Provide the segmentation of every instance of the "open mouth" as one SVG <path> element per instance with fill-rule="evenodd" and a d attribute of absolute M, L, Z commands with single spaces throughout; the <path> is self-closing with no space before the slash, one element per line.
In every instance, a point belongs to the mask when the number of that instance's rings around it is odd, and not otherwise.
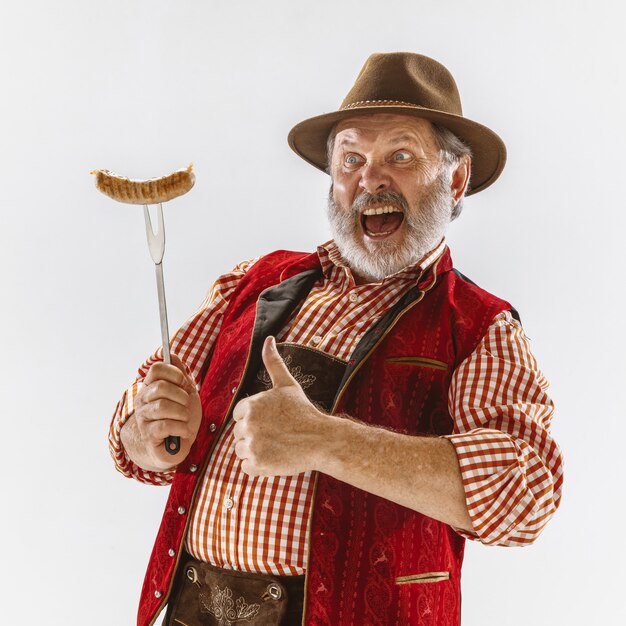
<path fill-rule="evenodd" d="M 373 239 L 382 239 L 391 235 L 399 229 L 404 219 L 404 214 L 400 208 L 389 205 L 378 207 L 371 207 L 364 210 L 361 214 L 361 224 L 364 231 L 367 236 Z"/>

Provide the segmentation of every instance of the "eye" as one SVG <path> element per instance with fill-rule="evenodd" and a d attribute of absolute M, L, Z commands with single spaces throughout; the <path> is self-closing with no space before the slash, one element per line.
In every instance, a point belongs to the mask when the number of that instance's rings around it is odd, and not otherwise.
<path fill-rule="evenodd" d="M 348 166 L 354 166 L 358 165 L 363 162 L 363 158 L 358 155 L 354 153 L 348 153 L 344 158 L 344 164 Z"/>
<path fill-rule="evenodd" d="M 412 154 L 409 152 L 404 150 L 400 150 L 396 152 L 392 155 L 392 160 L 396 162 L 401 162 L 408 161 L 412 158 Z"/>

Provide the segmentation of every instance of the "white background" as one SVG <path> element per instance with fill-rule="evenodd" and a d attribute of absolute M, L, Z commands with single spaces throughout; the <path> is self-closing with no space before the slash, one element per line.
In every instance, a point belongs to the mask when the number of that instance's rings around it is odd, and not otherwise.
<path fill-rule="evenodd" d="M 625 378 L 623 329 L 625 76 L 622 2 L 445 0 L 221 1 L 110 0 L 106 2 L 23 0 L 0 7 L 0 224 L 2 484 L 0 614 L 2 624 L 132 625 L 146 563 L 168 490 L 140 485 L 114 472 L 105 441 L 111 413 L 142 360 L 160 342 L 156 293 L 140 208 L 115 203 L 96 191 L 89 170 L 103 167 L 136 178 L 164 175 L 193 161 L 198 180 L 192 193 L 165 206 L 167 243 L 164 269 L 172 330 L 196 309 L 213 279 L 239 261 L 279 247 L 309 251 L 329 237 L 323 212 L 328 179 L 289 151 L 286 132 L 301 119 L 336 109 L 370 52 L 408 50 L 429 54 L 449 67 L 458 81 L 466 115 L 495 129 L 507 143 L 510 161 L 497 185 L 467 200 L 464 214 L 451 228 L 449 240 L 457 267 L 477 283 L 516 304 L 559 409 L 553 430 L 565 453 L 566 479 L 563 506 L 535 545 L 521 550 L 468 545 L 463 580 L 464 626 L 624 624 L 623 469 L 624 410 L 621 395 Z"/>

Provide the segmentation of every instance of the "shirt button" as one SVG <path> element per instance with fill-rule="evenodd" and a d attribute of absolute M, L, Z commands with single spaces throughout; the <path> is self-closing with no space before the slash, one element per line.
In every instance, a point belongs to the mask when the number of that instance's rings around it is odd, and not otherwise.
<path fill-rule="evenodd" d="M 217 428 L 215 423 L 211 423 L 209 426 L 209 429 L 211 433 L 215 432 Z"/>
<path fill-rule="evenodd" d="M 184 515 L 186 512 L 186 508 L 183 506 L 179 506 L 178 508 L 178 512 L 180 515 Z"/>
<path fill-rule="evenodd" d="M 168 551 L 168 555 L 171 557 L 174 557 L 176 553 L 176 551 L 172 548 L 171 547 Z"/>
<path fill-rule="evenodd" d="M 232 498 L 229 497 L 225 499 L 224 503 L 224 507 L 228 510 L 232 509 L 234 505 L 234 502 Z"/>
<path fill-rule="evenodd" d="M 155 598 L 159 599 L 160 598 L 162 597 L 162 593 L 160 591 L 156 590 L 154 593 Z"/>
<path fill-rule="evenodd" d="M 190 464 L 189 470 L 191 473 L 195 473 L 197 471 L 198 467 L 197 465 L 193 464 L 191 466 Z"/>
<path fill-rule="evenodd" d="M 351 292 L 349 295 L 349 300 L 352 302 L 357 302 L 359 299 L 359 297 L 357 293 L 355 292 Z"/>
<path fill-rule="evenodd" d="M 316 335 L 312 337 L 311 341 L 314 345 L 318 345 L 322 340 L 322 337 L 318 335 Z"/>

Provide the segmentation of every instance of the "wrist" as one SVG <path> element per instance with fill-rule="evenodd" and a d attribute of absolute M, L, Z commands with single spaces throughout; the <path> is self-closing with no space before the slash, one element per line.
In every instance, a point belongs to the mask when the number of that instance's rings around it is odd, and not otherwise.
<path fill-rule="evenodd" d="M 351 421 L 344 417 L 328 414 L 319 411 L 315 424 L 316 439 L 315 444 L 310 448 L 313 455 L 311 463 L 311 469 L 328 474 L 332 474 L 332 469 L 338 462 L 341 457 L 343 448 L 344 448 L 349 437 L 348 433 Z"/>

